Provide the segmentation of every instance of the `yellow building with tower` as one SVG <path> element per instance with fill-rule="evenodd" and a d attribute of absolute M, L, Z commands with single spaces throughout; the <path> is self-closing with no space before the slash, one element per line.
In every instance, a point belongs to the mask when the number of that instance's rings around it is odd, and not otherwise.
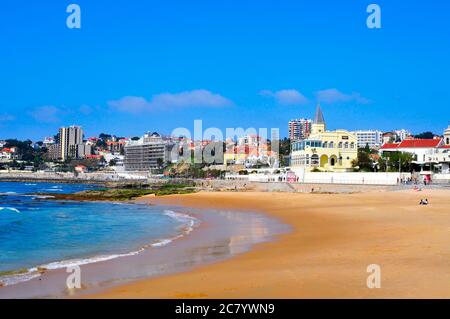
<path fill-rule="evenodd" d="M 316 170 L 334 172 L 346 172 L 352 170 L 352 161 L 356 160 L 358 152 L 357 147 L 357 139 L 355 135 L 345 130 L 327 131 L 324 118 L 319 104 L 317 108 L 314 121 L 311 129 L 311 133 L 307 139 L 297 141 L 292 143 L 291 156 L 291 166 L 294 168 L 303 168 L 307 171 Z"/>

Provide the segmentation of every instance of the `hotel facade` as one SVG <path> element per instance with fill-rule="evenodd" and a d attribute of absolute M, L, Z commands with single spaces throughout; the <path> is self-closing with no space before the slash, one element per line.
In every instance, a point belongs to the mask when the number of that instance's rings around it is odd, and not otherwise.
<path fill-rule="evenodd" d="M 326 172 L 344 172 L 351 171 L 353 167 L 352 162 L 357 159 L 357 139 L 355 135 L 349 131 L 343 130 L 327 131 L 325 121 L 319 105 L 318 105 L 310 136 L 306 139 L 292 143 L 291 158 L 291 168 L 302 168 L 306 171 L 318 170 Z"/>
<path fill-rule="evenodd" d="M 124 147 L 125 154 L 124 165 L 126 171 L 148 171 L 159 168 L 168 162 L 173 162 L 177 160 L 173 156 L 179 152 L 172 152 L 176 145 L 172 141 L 163 139 L 157 132 L 145 134 L 142 138 L 137 141 L 129 141 L 129 144 Z"/>
<path fill-rule="evenodd" d="M 357 143 L 359 148 L 363 148 L 367 146 L 367 145 L 371 148 L 378 148 L 382 146 L 383 144 L 383 132 L 376 130 L 362 130 L 358 131 L 354 131 L 353 134 L 355 135 L 357 139 Z"/>

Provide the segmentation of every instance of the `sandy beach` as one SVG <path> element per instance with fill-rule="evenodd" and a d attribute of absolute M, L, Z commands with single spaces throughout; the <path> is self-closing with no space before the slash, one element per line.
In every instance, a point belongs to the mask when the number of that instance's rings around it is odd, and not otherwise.
<path fill-rule="evenodd" d="M 257 245 L 251 251 L 225 261 L 196 268 L 192 271 L 143 280 L 113 288 L 90 297 L 99 298 L 450 298 L 450 190 L 426 190 L 419 192 L 409 190 L 394 192 L 373 192 L 349 194 L 250 193 L 218 192 L 171 196 L 148 200 L 159 203 L 183 205 L 189 207 L 209 207 L 259 211 L 276 218 L 292 227 L 292 232 L 278 236 L 274 241 Z M 367 266 L 375 263 L 381 267 L 381 289 L 367 289 Z M 430 206 L 418 206 L 420 198 L 429 198 Z"/>

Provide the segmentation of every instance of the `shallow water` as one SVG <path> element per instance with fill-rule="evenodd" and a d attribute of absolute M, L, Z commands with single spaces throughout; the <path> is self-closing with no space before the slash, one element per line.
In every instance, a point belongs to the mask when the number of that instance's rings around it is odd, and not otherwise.
<path fill-rule="evenodd" d="M 104 202 L 84 202 L 47 200 L 29 194 L 51 191 L 61 193 L 69 193 L 96 187 L 91 185 L 33 183 L 0 183 L 0 275 L 16 271 L 32 271 L 39 266 L 49 269 L 64 267 L 71 264 L 81 264 L 114 258 L 123 255 L 136 253 L 146 245 L 162 245 L 188 231 L 194 221 L 187 216 L 180 215 L 155 206 Z M 4 284 L 12 284 L 27 277 L 10 277 L 1 276 L 0 281 Z"/>
<path fill-rule="evenodd" d="M 27 268 L 26 274 L 4 276 L 0 278 L 8 286 L 0 287 L 0 298 L 61 298 L 94 293 L 110 287 L 140 279 L 189 270 L 196 266 L 219 261 L 246 252 L 255 244 L 270 240 L 277 234 L 289 231 L 289 227 L 258 212 L 241 212 L 232 210 L 200 209 L 172 206 L 150 206 L 142 202 L 133 204 L 120 204 L 105 202 L 52 201 L 24 195 L 20 188 L 26 186 L 10 185 L 16 194 L 7 191 L 8 185 L 0 183 L 4 195 L 0 196 L 1 206 L 19 210 L 5 209 L 0 212 L 0 242 L 0 259 L 1 269 L 12 270 Z M 68 290 L 66 284 L 68 275 L 66 268 L 73 265 L 80 265 L 82 274 L 82 289 Z M 35 190 L 40 188 L 57 189 L 61 192 L 83 190 L 83 185 L 32 185 Z M 48 270 L 40 274 L 36 268 L 41 265 Z"/>

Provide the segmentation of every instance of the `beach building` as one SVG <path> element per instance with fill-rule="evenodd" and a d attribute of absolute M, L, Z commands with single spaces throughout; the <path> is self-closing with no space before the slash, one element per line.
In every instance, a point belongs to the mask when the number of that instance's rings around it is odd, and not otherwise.
<path fill-rule="evenodd" d="M 380 149 L 380 154 L 388 152 L 396 152 L 409 153 L 413 155 L 415 160 L 412 162 L 420 167 L 420 172 L 425 170 L 448 174 L 450 173 L 450 128 L 447 128 L 444 132 L 444 138 L 424 139 L 407 139 L 398 143 L 385 143 Z"/>
<path fill-rule="evenodd" d="M 310 136 L 306 139 L 292 143 L 291 158 L 291 167 L 296 168 L 302 168 L 306 171 L 315 170 L 337 172 L 344 172 L 352 170 L 352 161 L 357 159 L 357 139 L 355 135 L 349 131 L 343 130 L 327 131 L 325 121 L 320 106 L 318 104 Z"/>
<path fill-rule="evenodd" d="M 383 132 L 376 130 L 358 130 L 360 131 L 355 131 L 352 133 L 356 136 L 357 140 L 357 144 L 359 148 L 363 148 L 367 146 L 367 145 L 371 148 L 378 148 L 382 146 L 383 144 Z"/>
<path fill-rule="evenodd" d="M 303 119 L 294 119 L 288 122 L 289 139 L 292 141 L 301 140 L 307 138 L 311 132 L 312 121 L 311 119 L 307 119 L 301 118 Z"/>
<path fill-rule="evenodd" d="M 396 152 L 409 153 L 415 156 L 415 163 L 419 164 L 425 164 L 427 161 L 427 154 L 432 154 L 436 150 L 440 148 L 443 144 L 443 140 L 439 138 L 440 139 L 410 139 L 397 143 L 387 143 L 383 145 L 380 149 L 380 154 L 388 152 Z"/>
<path fill-rule="evenodd" d="M 170 140 L 164 140 L 158 133 L 154 132 L 145 134 L 142 138 L 137 141 L 131 141 L 126 145 L 124 146 L 125 156 L 124 165 L 126 171 L 148 171 L 162 167 L 166 163 L 176 161 L 173 157 L 172 151 L 176 145 Z"/>

